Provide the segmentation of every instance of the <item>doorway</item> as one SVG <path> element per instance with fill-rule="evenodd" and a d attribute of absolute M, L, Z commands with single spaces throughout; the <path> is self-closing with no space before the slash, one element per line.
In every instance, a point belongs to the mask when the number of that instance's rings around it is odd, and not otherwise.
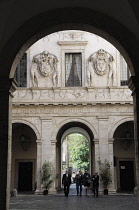
<path fill-rule="evenodd" d="M 32 182 L 33 166 L 33 162 L 19 162 L 18 171 L 18 191 L 32 191 Z"/>
<path fill-rule="evenodd" d="M 123 191 L 133 191 L 134 187 L 135 187 L 134 172 L 134 165 L 133 161 L 119 161 L 120 173 L 120 190 Z"/>

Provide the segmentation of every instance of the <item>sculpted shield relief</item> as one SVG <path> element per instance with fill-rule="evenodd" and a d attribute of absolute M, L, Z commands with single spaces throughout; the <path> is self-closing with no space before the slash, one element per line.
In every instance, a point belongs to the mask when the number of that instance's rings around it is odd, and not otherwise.
<path fill-rule="evenodd" d="M 95 69 L 94 67 L 95 73 L 97 73 L 99 75 L 103 75 L 107 73 L 109 69 L 108 61 L 108 57 L 106 51 L 105 51 L 101 49 L 100 50 L 96 52 L 96 60 L 94 62 L 95 66 L 94 64 Z"/>
<path fill-rule="evenodd" d="M 44 76 L 46 77 L 53 73 L 54 69 L 55 62 L 56 56 L 52 55 L 53 54 L 43 52 L 43 53 L 40 54 L 40 66 L 39 70 L 43 77 Z"/>
<path fill-rule="evenodd" d="M 93 86 L 93 79 L 94 73 L 95 73 L 100 76 L 102 76 L 108 73 L 108 77 L 107 86 L 116 86 L 116 70 L 115 66 L 114 57 L 104 50 L 103 49 L 99 49 L 99 50 L 91 55 L 90 56 L 88 59 L 87 79 L 89 86 Z"/>
<path fill-rule="evenodd" d="M 31 68 L 31 73 L 32 83 L 33 87 L 38 87 L 38 79 L 37 72 L 39 71 L 42 76 L 47 77 L 53 74 L 53 78 L 52 76 L 53 81 L 53 85 L 55 86 L 59 84 L 59 79 L 58 64 L 58 60 L 56 56 L 48 52 L 43 51 L 43 52 L 33 56 Z"/>

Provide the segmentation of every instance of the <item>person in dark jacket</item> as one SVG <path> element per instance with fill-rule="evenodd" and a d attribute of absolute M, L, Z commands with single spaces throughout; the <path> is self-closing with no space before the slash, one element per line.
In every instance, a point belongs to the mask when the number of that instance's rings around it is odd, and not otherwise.
<path fill-rule="evenodd" d="M 87 170 L 85 170 L 84 177 L 84 185 L 86 189 L 86 195 L 89 196 L 90 189 L 91 181 L 91 177 L 90 172 L 89 174 Z"/>
<path fill-rule="evenodd" d="M 77 173 L 75 179 L 76 184 L 77 196 L 78 196 L 80 192 L 80 196 L 82 196 L 82 190 L 83 178 L 82 171 L 79 171 L 78 175 Z"/>
<path fill-rule="evenodd" d="M 71 174 L 68 173 L 68 171 L 67 169 L 65 175 L 64 173 L 62 179 L 62 183 L 64 186 L 64 192 L 66 197 L 68 197 L 70 185 L 71 185 Z"/>
<path fill-rule="evenodd" d="M 97 172 L 96 171 L 92 178 L 93 184 L 93 188 L 94 196 L 98 197 L 98 193 L 99 183 L 99 176 Z"/>

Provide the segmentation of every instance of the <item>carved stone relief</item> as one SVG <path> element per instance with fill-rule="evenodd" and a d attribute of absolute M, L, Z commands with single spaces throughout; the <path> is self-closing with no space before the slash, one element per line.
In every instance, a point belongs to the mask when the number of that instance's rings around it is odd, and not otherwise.
<path fill-rule="evenodd" d="M 78 32 L 70 32 L 68 33 L 62 33 L 63 37 L 61 38 L 64 40 L 74 40 L 72 41 L 76 40 L 74 41 L 81 40 L 85 40 L 84 33 Z"/>
<path fill-rule="evenodd" d="M 54 86 L 58 86 L 59 84 L 59 73 L 60 75 L 58 68 L 58 60 L 56 56 L 48 52 L 43 51 L 43 52 L 33 56 L 31 68 L 31 72 L 32 86 L 34 87 L 38 87 L 38 79 L 37 72 L 39 71 L 41 75 L 41 76 L 45 77 L 49 77 L 52 73 L 53 84 Z"/>
<path fill-rule="evenodd" d="M 54 94 L 52 90 L 41 90 L 40 93 L 40 95 L 39 99 L 44 99 L 48 98 L 53 99 L 54 98 Z"/>
<path fill-rule="evenodd" d="M 86 94 L 84 90 L 62 90 L 64 91 L 60 91 L 59 96 L 59 98 L 64 99 L 82 99 L 86 97 Z"/>
<path fill-rule="evenodd" d="M 13 100 L 14 102 L 18 101 L 17 102 L 28 100 L 26 101 L 37 100 L 41 101 L 48 100 L 52 100 L 58 101 L 62 99 L 62 102 L 64 102 L 64 100 L 73 100 L 78 102 L 78 100 L 81 101 L 79 100 L 91 101 L 89 100 L 97 101 L 99 100 L 100 102 L 103 98 L 103 102 L 112 101 L 123 101 L 124 99 L 125 103 L 127 100 L 128 102 L 133 100 L 131 95 L 131 91 L 129 89 L 125 88 L 121 89 L 117 89 L 111 88 L 112 89 L 106 88 L 92 88 L 88 90 L 86 89 L 79 89 L 65 90 L 58 88 L 57 91 L 52 89 L 31 89 L 17 90 L 14 92 L 14 96 Z"/>
<path fill-rule="evenodd" d="M 115 95 L 117 99 L 121 98 L 126 99 L 130 99 L 131 97 L 131 91 L 126 89 L 119 89 L 115 90 Z"/>
<path fill-rule="evenodd" d="M 19 102 L 19 98 L 20 99 L 26 100 L 24 99 L 28 100 L 32 100 L 32 91 L 30 90 L 19 90 L 21 91 L 17 90 L 16 90 L 13 95 L 14 95 L 14 99 L 17 99 Z"/>
<path fill-rule="evenodd" d="M 114 64 L 114 60 L 113 56 L 109 54 L 109 53 L 102 49 L 99 50 L 91 55 L 88 59 L 87 64 L 87 81 L 89 86 L 93 86 L 93 79 L 94 73 L 95 73 L 100 76 L 102 76 L 108 73 L 108 79 L 107 86 L 110 86 L 111 78 L 113 81 L 113 86 L 116 86 L 116 69 Z"/>
<path fill-rule="evenodd" d="M 105 89 L 96 89 L 95 92 L 95 99 L 110 99 L 111 97 L 110 98 L 110 94 L 109 90 Z"/>

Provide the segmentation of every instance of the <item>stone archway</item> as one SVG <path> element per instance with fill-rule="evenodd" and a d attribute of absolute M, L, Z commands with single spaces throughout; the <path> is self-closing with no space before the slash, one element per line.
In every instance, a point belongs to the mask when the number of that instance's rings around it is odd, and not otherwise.
<path fill-rule="evenodd" d="M 32 129 L 36 135 L 36 140 L 40 140 L 41 139 L 40 134 L 36 126 L 35 126 L 30 122 L 24 119 L 17 119 L 19 120 L 16 119 L 11 122 L 13 123 L 22 123 L 28 125 L 31 129 L 32 127 Z"/>
<path fill-rule="evenodd" d="M 85 137 L 89 140 L 90 150 L 90 169 L 91 175 L 94 169 L 93 167 L 94 159 L 94 151 L 93 142 L 94 136 L 92 131 L 87 125 L 77 121 L 72 121 L 72 120 L 68 123 L 63 125 L 59 130 L 57 134 L 56 153 L 56 167 L 57 165 L 56 172 L 56 179 L 57 177 L 56 184 L 56 188 L 59 189 L 61 188 L 61 146 L 62 142 L 65 137 L 66 136 L 71 133 L 82 133 L 80 134 L 87 136 Z"/>
<path fill-rule="evenodd" d="M 114 142 L 113 143 L 114 166 L 115 181 L 115 185 L 116 189 L 118 192 L 121 191 L 133 192 L 135 185 L 136 187 L 135 172 L 135 154 L 134 135 L 134 125 L 133 120 L 125 119 L 125 122 L 124 120 L 117 126 L 113 135 Z M 129 181 L 130 179 L 130 183 Z"/>
<path fill-rule="evenodd" d="M 111 128 L 109 133 L 108 136 L 109 140 L 111 141 L 113 139 L 114 133 L 118 126 L 125 122 L 132 121 L 134 120 L 133 117 L 126 117 L 122 119 L 115 123 L 113 127 Z"/>
<path fill-rule="evenodd" d="M 37 137 L 34 131 L 31 127 L 26 124 L 20 122 L 16 123 L 13 123 L 12 130 L 12 158 L 11 177 L 11 189 L 17 189 L 17 191 L 34 191 L 34 184 L 36 181 L 36 175 L 35 171 L 38 169 L 36 169 L 37 155 L 37 146 L 36 141 Z"/>
<path fill-rule="evenodd" d="M 123 56 L 127 57 L 129 56 L 133 64 L 135 70 L 138 71 L 139 67 L 138 58 L 138 41 L 136 37 L 131 29 L 127 29 L 126 25 L 122 24 L 122 21 L 115 21 L 114 18 L 108 18 L 112 16 L 111 11 L 111 7 L 112 6 L 107 6 L 110 10 L 105 12 L 108 16 L 104 15 L 103 16 L 104 12 L 93 12 L 96 11 L 104 11 L 98 8 L 100 7 L 103 8 L 103 4 L 98 7 L 94 8 L 94 11 L 92 4 L 89 5 L 91 9 L 88 12 L 88 9 L 77 9 L 77 4 L 73 7 L 71 4 L 67 5 L 63 3 L 62 5 L 64 9 L 59 12 L 63 15 L 59 15 L 57 3 L 55 6 L 56 10 L 53 11 L 47 4 L 46 8 L 52 12 L 43 14 L 42 10 L 38 11 L 37 16 L 33 13 L 29 15 L 25 18 L 21 17 L 20 24 L 16 22 L 17 23 L 16 27 L 12 27 L 15 29 L 11 33 L 7 35 L 7 40 L 5 36 L 3 40 L 6 40 L 2 46 L 0 55 L 1 59 L 1 64 L 2 74 L 1 81 L 5 81 L 0 84 L 2 96 L 1 100 L 2 108 L 2 113 L 5 113 L 1 117 L 1 128 L 2 132 L 1 135 L 1 139 L 3 139 L 5 151 L 1 155 L 5 157 L 5 163 L 3 163 L 4 167 L 1 166 L 2 171 L 7 164 L 8 132 L 7 128 L 8 126 L 8 118 L 9 88 L 11 84 L 9 86 L 9 72 L 11 68 L 13 60 L 20 50 L 23 54 L 25 51 L 24 47 L 22 52 L 21 48 L 24 44 L 28 42 L 28 40 L 44 28 L 47 26 L 49 33 L 53 31 L 49 29 L 54 25 L 57 25 L 57 22 L 54 21 L 54 14 L 58 22 L 61 22 L 61 16 L 64 23 L 71 22 L 77 22 L 82 23 L 86 22 L 86 24 L 94 26 L 104 31 L 108 34 L 115 38 L 125 49 L 128 55 Z M 32 5 L 28 4 L 28 7 L 32 9 L 29 11 L 34 11 L 32 7 L 36 8 L 39 6 L 35 4 Z M 3 34 L 6 35 L 6 28 L 3 27 Z M 5 192 L 1 191 L 4 196 L 6 196 L 6 188 L 4 191 Z M 137 147 L 136 153 L 138 158 L 138 143 L 136 149 Z M 16 40 L 19 40 L 18 44 L 15 46 Z M 66 10 L 64 8 L 72 6 L 72 7 Z M 89 31 L 89 26 L 85 28 L 83 28 Z M 2 6 L 3 13 L 5 13 L 4 7 Z M 61 28 L 66 30 L 66 25 Z M 68 17 L 74 17 L 69 21 Z M 3 203 L 5 203 L 5 197 L 3 197 Z M 7 2 L 7 8 L 11 8 L 10 7 Z M 6 184 L 7 180 L 3 178 L 3 179 Z M 7 57 L 7 61 L 5 63 L 5 57 Z M 14 64 L 16 66 L 18 58 Z M 57 31 L 59 30 L 60 26 L 58 26 Z M 80 29 L 82 29 L 82 25 L 80 25 Z M 119 13 L 117 13 L 117 16 L 119 17 Z M 15 21 L 17 16 L 15 15 Z M 27 33 L 23 33 L 24 30 Z M 20 6 L 18 11 L 20 11 Z M 4 25 L 7 27 L 7 24 Z M 119 51 L 122 52 L 122 49 Z M 138 84 L 138 81 L 135 82 Z M 7 174 L 7 171 L 4 172 Z M 14 19 L 12 18 L 14 23 Z M 134 25 L 134 29 L 136 28 Z"/>

